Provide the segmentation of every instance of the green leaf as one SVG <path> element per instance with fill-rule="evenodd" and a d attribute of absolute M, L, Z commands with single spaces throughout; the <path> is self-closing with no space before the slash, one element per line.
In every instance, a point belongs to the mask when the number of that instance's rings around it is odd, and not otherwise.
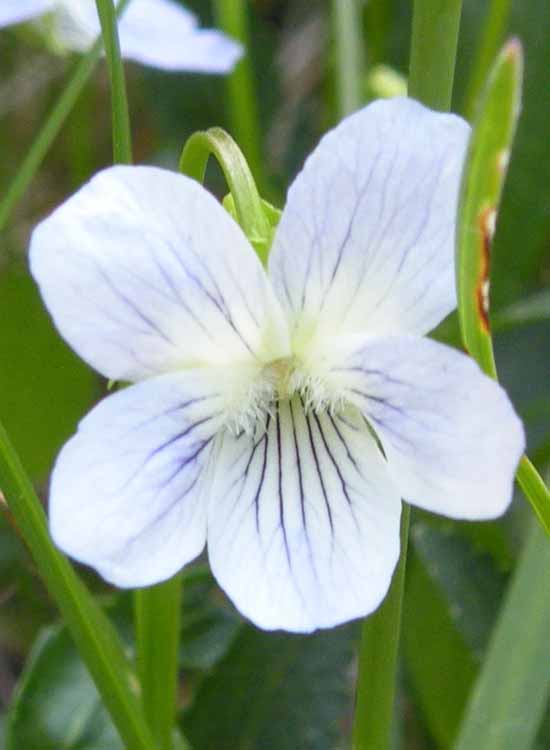
<path fill-rule="evenodd" d="M 492 377 L 497 378 L 489 318 L 491 248 L 497 220 L 497 213 L 520 109 L 523 63 L 522 49 L 518 40 L 512 40 L 505 45 L 494 66 L 478 111 L 471 138 L 463 174 L 457 225 L 457 250 L 456 273 L 459 319 L 464 345 L 483 370 Z M 545 530 L 550 534 L 550 493 L 525 455 L 520 462 L 517 477 L 527 499 Z"/>
<path fill-rule="evenodd" d="M 184 717 L 185 730 L 194 750 L 207 750 L 218 747 L 241 750 L 333 750 L 341 739 L 343 726 L 350 719 L 352 684 L 349 674 L 352 658 L 352 646 L 356 630 L 349 626 L 309 636 L 302 636 L 261 632 L 250 626 L 245 626 L 226 657 L 204 682 L 191 709 Z"/>
<path fill-rule="evenodd" d="M 550 568 L 550 545 L 539 527 L 534 522 L 532 529 L 508 592 L 487 652 L 482 669 L 470 699 L 454 750 L 471 750 L 476 747 L 485 750 L 530 750 L 545 710 L 550 691 L 550 580 L 547 573 Z"/>
<path fill-rule="evenodd" d="M 448 749 L 455 735 L 493 623 L 504 586 L 504 576 L 498 572 L 491 558 L 478 552 L 467 539 L 452 533 L 451 529 L 444 531 L 431 527 L 423 522 L 415 522 L 411 535 L 412 554 L 408 566 L 408 579 L 405 600 L 404 652 L 410 681 L 426 722 L 439 747 Z"/>
<path fill-rule="evenodd" d="M 182 620 L 182 635 L 180 641 L 180 667 L 195 670 L 210 670 L 226 655 L 244 625 L 240 616 L 221 599 L 218 587 L 208 570 L 205 566 L 197 566 L 184 572 L 184 590 Z"/>
<path fill-rule="evenodd" d="M 93 682 L 65 628 L 53 627 L 44 630 L 32 650 L 8 715 L 6 742 L 6 750 L 123 750 L 123 746 L 113 725 L 103 705 Z"/>

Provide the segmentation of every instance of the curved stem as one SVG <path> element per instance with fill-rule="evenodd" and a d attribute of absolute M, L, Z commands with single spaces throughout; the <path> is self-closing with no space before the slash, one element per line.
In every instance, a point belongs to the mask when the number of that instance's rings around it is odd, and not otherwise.
<path fill-rule="evenodd" d="M 198 181 L 203 182 L 207 163 L 210 156 L 214 155 L 221 167 L 234 200 L 238 220 L 240 225 L 260 256 L 265 262 L 272 237 L 273 230 L 268 220 L 252 174 L 246 160 L 234 140 L 222 128 L 212 128 L 207 131 L 194 133 L 187 141 L 182 152 L 179 167 L 181 172 Z"/>

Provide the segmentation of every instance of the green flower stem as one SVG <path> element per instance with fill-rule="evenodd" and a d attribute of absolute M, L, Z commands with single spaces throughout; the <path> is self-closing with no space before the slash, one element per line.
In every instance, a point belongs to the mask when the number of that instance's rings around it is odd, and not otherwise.
<path fill-rule="evenodd" d="M 462 0 L 414 0 L 412 39 L 409 80 L 409 95 L 417 99 L 433 109 L 444 111 L 450 111 L 452 94 L 458 36 L 462 6 Z"/>
<path fill-rule="evenodd" d="M 474 60 L 464 100 L 463 109 L 464 116 L 471 122 L 474 117 L 477 104 L 493 62 L 504 40 L 511 10 L 512 0 L 491 0 L 478 48 Z"/>
<path fill-rule="evenodd" d="M 19 530 L 37 566 L 38 571 L 56 603 L 81 655 L 89 670 L 127 750 L 152 750 L 156 747 L 145 720 L 137 691 L 137 682 L 131 666 L 125 657 L 119 639 L 111 624 L 65 558 L 54 546 L 48 533 L 45 515 L 39 500 L 4 429 L 0 423 L 0 486 Z"/>
<path fill-rule="evenodd" d="M 238 41 L 243 45 L 245 53 L 226 80 L 229 127 L 235 140 L 240 144 L 257 182 L 264 191 L 266 187 L 266 182 L 262 150 L 261 127 L 258 109 L 254 73 L 251 56 L 248 10 L 248 3 L 243 0 L 215 0 L 214 4 L 217 24 L 227 35 Z"/>
<path fill-rule="evenodd" d="M 118 164 L 130 164 L 132 160 L 131 134 L 124 71 L 119 42 L 115 10 L 112 0 L 96 0 L 96 5 L 101 25 L 109 72 L 111 87 L 113 148 L 114 162 Z"/>
<path fill-rule="evenodd" d="M 338 115 L 342 118 L 359 109 L 363 101 L 362 91 L 363 81 L 362 27 L 358 0 L 332 0 L 332 13 L 335 43 L 336 61 L 336 91 L 338 99 Z"/>
<path fill-rule="evenodd" d="M 238 146 L 228 134 L 220 128 L 212 128 L 207 131 L 194 133 L 187 141 L 182 152 L 179 168 L 181 172 L 202 183 L 209 157 L 213 155 L 220 164 L 234 201 L 238 222 L 249 240 L 253 245 L 263 261 L 266 260 L 273 232 L 267 217 L 252 174 L 244 157 Z"/>
<path fill-rule="evenodd" d="M 37 137 L 31 146 L 16 175 L 6 191 L 0 203 L 0 233 L 4 230 L 13 211 L 29 186 L 73 107 L 81 94 L 101 55 L 103 48 L 103 41 L 100 37 L 90 51 L 79 61 L 69 82 L 51 111 Z M 117 7 L 117 16 L 121 13 L 130 0 L 121 0 Z"/>
<path fill-rule="evenodd" d="M 142 686 L 142 698 L 148 722 L 158 744 L 159 750 L 172 750 L 173 732 L 176 716 L 178 681 L 178 651 L 180 634 L 182 591 L 182 581 L 181 574 L 156 586 L 135 591 L 135 613 L 138 675 Z"/>
<path fill-rule="evenodd" d="M 388 596 L 381 606 L 364 624 L 360 650 L 356 708 L 353 736 L 353 750 L 389 750 L 395 697 L 396 668 L 400 636 L 401 616 L 408 542 L 409 510 L 404 503 L 401 530 L 401 555 Z M 431 107 L 446 111 L 450 108 L 461 4 L 458 0 L 415 0 L 411 52 L 411 73 L 409 81 L 409 95 Z"/>
<path fill-rule="evenodd" d="M 359 656 L 359 677 L 356 699 L 356 710 L 352 746 L 353 750 L 389 750 L 395 695 L 395 689 L 405 575 L 410 511 L 409 505 L 403 503 L 401 523 L 401 553 L 399 562 L 394 574 L 389 592 L 378 610 L 364 621 Z"/>

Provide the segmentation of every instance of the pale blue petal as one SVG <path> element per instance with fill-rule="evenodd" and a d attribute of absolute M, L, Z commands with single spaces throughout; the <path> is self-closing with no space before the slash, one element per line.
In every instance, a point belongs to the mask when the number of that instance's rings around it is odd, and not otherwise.
<path fill-rule="evenodd" d="M 0 0 L 0 27 L 4 27 L 33 19 L 46 13 L 54 7 L 56 0 Z"/>
<path fill-rule="evenodd" d="M 306 414 L 300 399 L 279 402 L 278 411 L 269 419 L 266 431 L 254 439 L 244 434 L 237 437 L 225 432 L 216 461 L 216 471 L 210 499 L 207 539 L 209 558 L 215 577 L 239 610 L 261 628 L 305 632 L 334 625 L 372 613 L 387 592 L 399 552 L 400 497 L 387 476 L 386 464 L 356 408 L 338 416 Z"/>
<path fill-rule="evenodd" d="M 475 520 L 498 517 L 507 509 L 512 497 L 514 476 L 526 443 L 523 428 L 505 392 L 498 383 L 484 375 L 473 360 L 460 352 L 430 340 L 413 337 L 388 337 L 387 339 L 361 340 L 349 344 L 349 353 L 344 355 L 345 341 L 339 341 L 341 364 L 332 371 L 333 386 L 361 410 L 380 438 L 392 476 L 405 500 L 425 509 L 455 518 Z"/>
<path fill-rule="evenodd" d="M 133 0 L 119 19 L 118 32 L 122 56 L 149 66 L 170 71 L 183 71 L 213 73 L 229 73 L 243 53 L 241 45 L 216 30 L 200 30 L 194 15 L 172 0 Z M 82 52 L 88 49 L 100 32 L 100 27 L 94 2 L 90 0 L 61 0 L 62 10 L 58 13 L 54 33 L 57 41 L 62 47 Z"/>
<path fill-rule="evenodd" d="M 288 354 L 288 327 L 262 266 L 240 228 L 212 195 L 196 182 L 175 173 L 151 167 L 113 167 L 98 174 L 35 229 L 31 243 L 31 271 L 40 288 L 44 301 L 63 337 L 82 358 L 108 378 L 131 381 L 180 368 L 208 365 L 261 364 L 264 357 L 275 358 Z"/>
<path fill-rule="evenodd" d="M 292 185 L 270 256 L 269 271 L 279 297 L 298 327 L 310 332 L 318 325 L 320 335 L 350 333 L 404 333 L 425 334 L 455 307 L 454 270 L 455 217 L 462 164 L 469 133 L 468 124 L 456 116 L 432 112 L 413 100 L 398 98 L 376 102 L 348 118 L 323 138 Z"/>
<path fill-rule="evenodd" d="M 146 586 L 167 578 L 200 553 L 204 545 L 206 529 L 206 496 L 209 479 L 208 464 L 215 435 L 221 423 L 223 408 L 223 396 L 215 383 L 199 372 L 158 377 L 126 389 L 104 399 L 80 424 L 76 434 L 61 451 L 52 474 L 49 509 L 51 531 L 56 544 L 69 555 L 99 571 L 105 579 L 120 586 Z"/>

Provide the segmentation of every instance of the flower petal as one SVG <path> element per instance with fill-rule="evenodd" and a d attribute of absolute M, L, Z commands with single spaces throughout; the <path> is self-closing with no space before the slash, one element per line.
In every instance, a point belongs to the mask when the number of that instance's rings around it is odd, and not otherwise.
<path fill-rule="evenodd" d="M 119 25 L 120 44 L 123 56 L 146 65 L 171 71 L 188 71 L 210 73 L 227 73 L 231 71 L 244 52 L 242 46 L 217 30 L 200 30 L 194 28 L 196 22 L 192 14 L 169 0 L 133 0 Z"/>
<path fill-rule="evenodd" d="M 453 115 L 434 113 L 413 100 L 398 98 L 376 102 L 348 118 L 323 138 L 292 185 L 271 252 L 269 270 L 279 297 L 298 324 L 309 330 L 318 323 L 320 335 L 348 333 L 426 333 L 456 306 L 453 257 L 456 209 L 461 169 L 469 131 L 467 123 Z"/>
<path fill-rule="evenodd" d="M 200 553 L 205 543 L 208 475 L 206 468 L 223 410 L 223 393 L 214 380 L 199 372 L 184 374 L 164 375 L 130 387 L 106 398 L 83 419 L 76 434 L 63 448 L 57 460 L 52 477 L 50 493 L 50 527 L 55 543 L 72 557 L 97 569 L 104 578 L 120 586 L 145 586 L 167 578 Z"/>
<path fill-rule="evenodd" d="M 265 434 L 253 439 L 243 434 L 238 438 L 226 433 L 216 458 L 216 471 L 210 499 L 207 541 L 213 574 L 240 611 L 262 628 L 306 632 L 333 625 L 373 612 L 387 592 L 399 552 L 400 497 L 388 479 L 385 461 L 356 409 L 341 417 L 306 415 L 300 399 L 280 402 L 277 415 L 269 420 Z"/>
<path fill-rule="evenodd" d="M 216 30 L 197 30 L 197 19 L 193 14 L 171 0 L 132 0 L 119 21 L 118 30 L 122 56 L 149 66 L 167 70 L 218 73 L 229 73 L 243 53 L 242 47 L 236 42 Z M 101 32 L 95 4 L 89 0 L 61 0 L 61 9 L 57 17 L 53 33 L 60 47 L 81 52 L 86 51 Z"/>
<path fill-rule="evenodd" d="M 360 408 L 381 440 L 392 476 L 404 499 L 422 508 L 456 518 L 475 520 L 497 517 L 505 511 L 511 500 L 515 473 L 525 445 L 523 428 L 504 390 L 494 381 L 483 374 L 473 360 L 457 351 L 430 340 L 411 337 L 391 337 L 384 340 L 364 340 L 356 344 L 339 371 L 333 371 L 335 387 Z"/>
<path fill-rule="evenodd" d="M 31 245 L 31 269 L 54 321 L 64 338 L 91 365 L 109 378 L 131 381 L 177 368 L 260 360 L 264 356 L 285 356 L 288 348 L 287 325 L 261 264 L 239 227 L 213 197 L 197 183 L 181 175 L 150 167 L 115 167 L 101 172 L 35 229 Z"/>
<path fill-rule="evenodd" d="M 50 11 L 55 4 L 55 0 L 3 0 L 0 4 L 0 27 L 4 27 L 26 21 L 40 16 Z"/>

